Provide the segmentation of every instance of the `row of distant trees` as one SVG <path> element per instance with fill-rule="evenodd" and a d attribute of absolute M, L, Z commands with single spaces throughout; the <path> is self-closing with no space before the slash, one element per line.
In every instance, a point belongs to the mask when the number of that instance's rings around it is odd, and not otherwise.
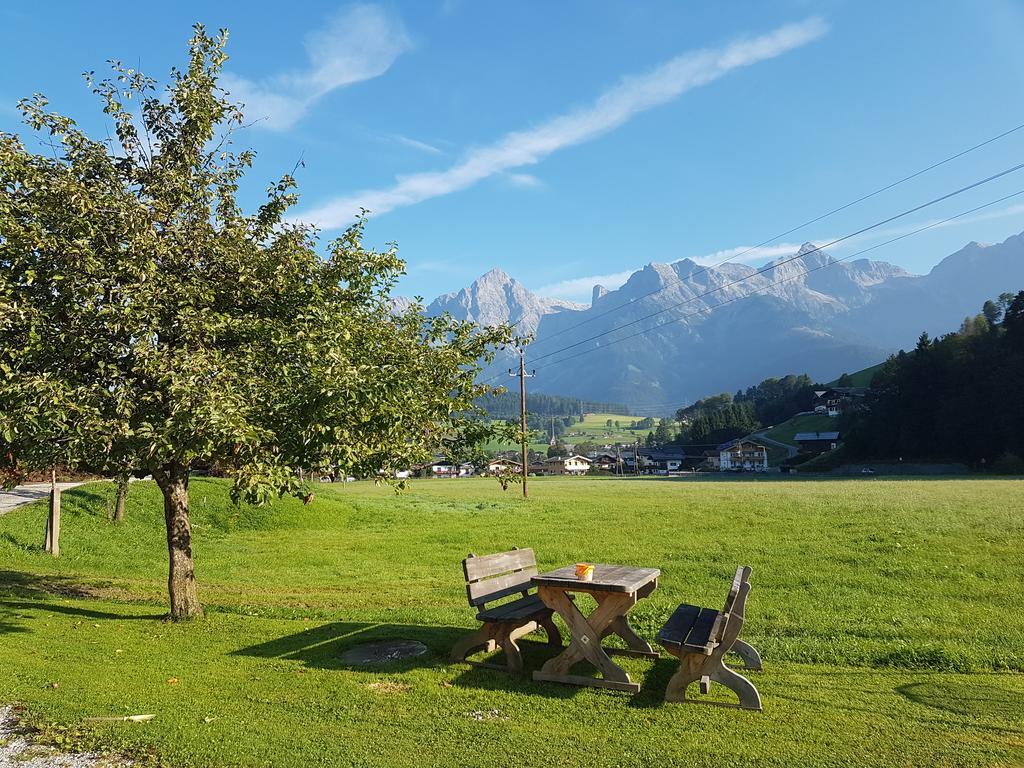
<path fill-rule="evenodd" d="M 539 393 L 526 393 L 526 404 L 528 413 L 538 417 L 570 418 L 577 422 L 586 413 L 611 413 L 629 415 L 629 410 L 624 404 L 596 401 Z M 519 391 L 494 392 L 478 400 L 475 404 L 493 418 L 500 419 L 518 419 L 521 405 Z"/>
<path fill-rule="evenodd" d="M 707 397 L 677 411 L 675 417 L 681 428 L 673 442 L 682 445 L 705 445 L 718 444 L 747 434 L 759 428 L 779 423 L 813 406 L 814 391 L 823 387 L 814 383 L 807 374 L 791 374 L 780 378 L 768 378 L 758 384 L 732 394 L 726 392 Z"/>
<path fill-rule="evenodd" d="M 1007 293 L 985 303 L 980 314 L 965 319 L 958 331 L 933 340 L 924 332 L 912 352 L 901 352 L 888 360 L 872 379 L 872 394 L 862 407 L 843 415 L 840 425 L 845 437 L 844 453 L 850 458 L 959 461 L 978 467 L 996 467 L 1008 471 L 1024 472 L 1024 398 L 1018 388 L 1024 377 L 1024 291 L 1014 294 Z"/>

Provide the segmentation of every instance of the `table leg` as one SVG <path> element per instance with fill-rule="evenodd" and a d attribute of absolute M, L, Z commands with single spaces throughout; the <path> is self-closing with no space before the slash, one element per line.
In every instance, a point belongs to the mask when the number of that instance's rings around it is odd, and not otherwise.
<path fill-rule="evenodd" d="M 537 591 L 543 602 L 559 614 L 570 628 L 571 642 L 562 653 L 546 662 L 540 671 L 534 672 L 534 679 L 611 688 L 635 692 L 639 690 L 639 684 L 632 682 L 627 673 L 610 659 L 600 642 L 607 629 L 617 618 L 621 618 L 636 602 L 636 595 L 625 593 L 608 593 L 600 598 L 598 607 L 589 617 L 585 618 L 564 590 L 542 587 Z M 593 678 L 569 674 L 571 668 L 581 660 L 587 660 L 601 672 L 603 678 Z"/>
<path fill-rule="evenodd" d="M 636 634 L 628 622 L 626 616 L 620 616 L 613 620 L 607 629 L 604 635 L 614 634 L 621 638 L 626 644 L 628 650 L 616 648 L 611 649 L 605 648 L 606 652 L 635 656 L 660 658 L 660 653 L 654 649 L 648 642 Z"/>

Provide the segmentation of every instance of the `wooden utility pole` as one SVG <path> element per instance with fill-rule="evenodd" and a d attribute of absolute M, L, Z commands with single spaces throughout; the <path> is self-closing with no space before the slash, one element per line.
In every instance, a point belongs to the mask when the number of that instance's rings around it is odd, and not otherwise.
<path fill-rule="evenodd" d="M 519 371 L 515 373 L 509 368 L 509 376 L 518 376 L 520 380 L 521 412 L 521 447 L 522 469 L 522 489 L 524 498 L 528 498 L 528 490 L 527 486 L 528 476 L 528 445 L 526 411 L 526 391 L 525 382 L 527 377 L 535 376 L 535 371 L 527 374 L 525 368 L 525 359 L 523 350 L 520 350 L 520 360 Z"/>
<path fill-rule="evenodd" d="M 622 467 L 621 450 L 619 445 L 616 445 L 616 475 L 622 475 Z"/>

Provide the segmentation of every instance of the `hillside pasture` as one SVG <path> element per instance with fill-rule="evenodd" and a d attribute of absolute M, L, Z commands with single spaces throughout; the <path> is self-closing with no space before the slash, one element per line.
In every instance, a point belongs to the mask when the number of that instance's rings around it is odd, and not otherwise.
<path fill-rule="evenodd" d="M 838 430 L 838 419 L 820 414 L 804 414 L 795 416 L 769 430 L 765 434 L 768 438 L 797 447 L 795 435 L 801 432 L 825 432 Z"/>
<path fill-rule="evenodd" d="M 642 442 L 650 430 L 631 430 L 627 427 L 633 422 L 643 420 L 643 416 L 629 416 L 611 413 L 586 413 L 583 421 L 572 425 L 566 429 L 565 441 L 571 443 L 587 440 L 600 444 L 631 443 L 638 439 Z M 607 427 L 607 420 L 612 420 L 612 428 Z M 614 425 L 616 420 L 620 425 L 618 429 Z"/>
<path fill-rule="evenodd" d="M 106 519 L 114 486 L 94 483 L 65 494 L 62 557 L 41 552 L 43 504 L 25 506 L 0 518 L 0 702 L 24 704 L 27 718 L 64 745 L 120 750 L 147 764 L 186 766 L 477 766 L 1018 765 L 1024 762 L 1024 564 L 1019 553 L 1024 526 L 1021 480 L 862 480 L 730 482 L 641 479 L 539 478 L 527 502 L 488 479 L 416 482 L 404 495 L 365 482 L 320 486 L 310 507 L 289 498 L 267 508 L 232 507 L 224 481 L 195 478 L 191 486 L 197 573 L 208 616 L 200 622 L 165 624 L 166 549 L 159 492 L 148 482 L 133 485 L 123 525 Z M 542 569 L 584 560 L 661 567 L 660 587 L 631 614 L 634 628 L 649 639 L 680 601 L 719 606 L 736 564 L 753 566 L 753 583 L 744 636 L 764 655 L 766 671 L 753 677 L 765 702 L 763 714 L 660 700 L 675 661 L 622 660 L 642 688 L 638 695 L 562 686 L 446 661 L 452 643 L 475 625 L 465 594 L 459 562 L 468 552 L 484 553 L 533 545 Z M 388 638 L 418 640 L 428 647 L 426 655 L 374 668 L 348 667 L 339 655 L 356 644 Z M 528 669 L 537 668 L 552 653 L 540 642 L 523 642 Z M 157 715 L 145 724 L 88 720 L 143 713 Z"/>

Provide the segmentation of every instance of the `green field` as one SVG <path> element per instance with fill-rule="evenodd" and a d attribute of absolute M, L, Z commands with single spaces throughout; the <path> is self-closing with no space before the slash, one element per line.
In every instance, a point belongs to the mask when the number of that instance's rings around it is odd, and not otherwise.
<path fill-rule="evenodd" d="M 566 434 L 563 439 L 571 443 L 586 440 L 602 444 L 609 443 L 613 444 L 617 443 L 628 444 L 638 439 L 642 442 L 650 430 L 631 430 L 627 428 L 634 421 L 640 421 L 644 417 L 630 416 L 608 413 L 585 414 L 583 422 L 574 424 L 566 429 Z M 607 426 L 607 422 L 610 418 L 613 423 L 611 430 Z M 615 428 L 614 423 L 617 419 L 620 424 L 620 428 Z"/>
<path fill-rule="evenodd" d="M 584 414 L 584 422 L 577 422 L 566 428 L 565 432 L 560 439 L 566 443 L 573 444 L 584 441 L 590 441 L 600 444 L 631 443 L 638 439 L 642 441 L 650 430 L 634 431 L 627 428 L 631 422 L 639 420 L 643 417 L 627 416 L 619 414 L 601 413 L 599 414 Z M 545 452 L 549 444 L 549 435 L 545 432 L 529 445 L 532 450 Z M 492 442 L 484 446 L 487 451 L 509 450 L 518 447 L 517 445 Z M 608 419 L 612 419 L 613 427 L 609 430 L 606 424 Z M 614 420 L 620 421 L 620 429 L 615 429 Z"/>
<path fill-rule="evenodd" d="M 367 483 L 323 487 L 308 508 L 291 499 L 265 509 L 231 507 L 223 481 L 192 481 L 197 571 L 207 619 L 178 625 L 163 623 L 166 558 L 159 496 L 148 482 L 133 486 L 125 523 L 117 527 L 105 517 L 113 486 L 96 483 L 65 494 L 61 558 L 41 552 L 43 505 L 21 508 L 0 519 L 0 702 L 22 702 L 30 719 L 67 745 L 123 750 L 143 761 L 178 766 L 967 766 L 1024 764 L 1024 560 L 1024 482 L 1017 480 L 688 481 L 544 478 L 532 483 L 528 503 L 489 480 L 419 481 L 403 496 Z M 661 567 L 660 587 L 633 611 L 633 625 L 649 639 L 679 601 L 720 604 L 737 563 L 754 566 L 745 636 L 765 657 L 765 672 L 752 676 L 764 699 L 764 713 L 660 701 L 674 662 L 625 659 L 622 664 L 644 685 L 638 695 L 558 686 L 445 660 L 448 648 L 475 624 L 465 598 L 459 562 L 466 553 L 495 551 L 534 545 L 542 568 L 586 560 Z M 427 644 L 428 655 L 372 670 L 345 667 L 338 657 L 343 649 L 378 638 L 410 638 Z M 528 668 L 536 668 L 551 653 L 540 643 L 524 643 Z M 153 712 L 155 720 L 140 724 L 85 719 Z"/>

